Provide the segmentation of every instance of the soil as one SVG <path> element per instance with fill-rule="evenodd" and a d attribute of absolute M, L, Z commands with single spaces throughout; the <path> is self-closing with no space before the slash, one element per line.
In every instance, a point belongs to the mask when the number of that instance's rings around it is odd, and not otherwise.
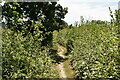
<path fill-rule="evenodd" d="M 58 49 L 57 54 L 64 59 L 65 59 L 63 62 L 58 63 L 60 64 L 57 64 L 56 68 L 59 74 L 59 77 L 63 80 L 67 80 L 76 78 L 75 77 L 75 71 L 74 71 L 72 66 L 70 65 L 71 63 L 68 57 L 64 55 L 66 54 L 64 53 L 68 53 L 67 52 L 66 48 L 58 44 Z M 66 59 L 64 58 L 68 58 Z"/>

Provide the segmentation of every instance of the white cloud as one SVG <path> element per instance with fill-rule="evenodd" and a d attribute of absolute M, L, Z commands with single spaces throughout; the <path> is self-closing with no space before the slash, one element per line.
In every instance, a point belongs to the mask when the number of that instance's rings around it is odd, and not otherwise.
<path fill-rule="evenodd" d="M 90 0 L 89 2 L 86 0 L 61 0 L 57 3 L 59 3 L 64 7 L 68 7 L 68 11 L 67 15 L 66 15 L 64 20 L 70 24 L 76 22 L 74 21 L 78 21 L 80 20 L 80 16 L 82 16 L 86 19 L 102 20 L 104 20 L 110 21 L 110 19 L 111 19 L 109 15 L 109 11 L 108 7 L 110 6 L 113 10 L 113 12 L 115 8 L 116 10 L 118 5 L 117 2 L 116 2 L 116 6 L 115 3 L 110 2 L 111 1 L 113 0 L 98 0 L 97 1 L 96 3 L 95 0 Z M 110 1 L 108 2 L 104 2 L 106 1 Z M 115 0 L 114 1 L 118 1 L 116 0 Z"/>
<path fill-rule="evenodd" d="M 79 3 L 80 2 L 84 3 L 82 2 L 118 2 L 120 0 L 59 0 L 60 3 L 60 1 L 63 2 L 61 1 L 67 2 L 71 2 L 69 3 L 74 2 L 75 4 L 75 2 Z"/>

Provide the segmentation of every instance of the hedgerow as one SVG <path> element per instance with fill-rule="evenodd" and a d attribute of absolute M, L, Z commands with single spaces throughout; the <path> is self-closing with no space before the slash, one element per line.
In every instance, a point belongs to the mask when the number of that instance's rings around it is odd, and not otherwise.
<path fill-rule="evenodd" d="M 103 78 L 120 79 L 120 54 L 118 51 L 118 43 L 119 39 L 118 34 L 118 26 L 113 26 L 109 24 L 110 25 L 105 24 L 101 24 L 97 25 L 93 24 L 95 25 L 91 25 L 76 27 L 71 28 L 73 29 L 64 29 L 59 32 L 57 37 L 56 42 L 60 43 L 61 44 L 67 48 L 68 48 L 69 52 L 68 54 L 69 54 L 72 64 L 73 68 L 75 69 L 76 75 L 78 79 L 96 79 Z"/>
<path fill-rule="evenodd" d="M 57 77 L 57 73 L 53 67 L 52 58 L 51 60 L 49 54 L 48 56 L 49 50 L 49 48 L 41 46 L 41 41 L 45 38 L 39 35 L 43 34 L 41 33 L 43 32 L 39 31 L 37 26 L 35 25 L 34 25 L 35 27 L 34 34 L 31 34 L 29 31 L 28 34 L 26 36 L 22 36 L 25 34 L 25 31 L 18 31 L 16 32 L 9 29 L 7 29 L 3 30 L 2 39 L 3 42 L 2 47 L 2 57 L 3 61 L 2 70 L 3 70 L 2 75 L 3 79 L 26 79 L 26 78 L 30 79 L 37 78 L 37 79 L 42 78 L 52 78 Z"/>

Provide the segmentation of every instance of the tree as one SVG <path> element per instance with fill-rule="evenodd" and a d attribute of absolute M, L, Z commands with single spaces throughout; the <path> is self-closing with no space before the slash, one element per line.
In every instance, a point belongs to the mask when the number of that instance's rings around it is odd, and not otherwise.
<path fill-rule="evenodd" d="M 39 25 L 39 30 L 42 31 L 43 31 L 43 35 L 45 39 L 42 41 L 43 45 L 46 45 L 51 42 L 52 38 L 52 33 L 54 30 L 58 30 L 64 28 L 64 26 L 61 26 L 66 24 L 64 20 L 62 20 L 66 17 L 65 16 L 68 11 L 67 12 L 67 8 L 63 8 L 60 4 L 57 4 L 57 2 L 6 2 L 2 7 L 2 16 L 5 20 L 5 22 L 4 23 L 8 26 L 6 27 L 12 30 L 17 31 L 17 30 L 21 31 L 26 29 L 32 33 L 34 32 L 34 27 L 31 27 L 31 25 L 40 23 L 44 26 L 40 27 Z M 23 25 L 25 25 L 28 27 L 23 27 Z"/>

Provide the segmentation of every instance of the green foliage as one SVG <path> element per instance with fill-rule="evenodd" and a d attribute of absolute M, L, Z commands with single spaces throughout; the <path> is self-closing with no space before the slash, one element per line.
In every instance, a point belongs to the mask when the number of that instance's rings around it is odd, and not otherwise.
<path fill-rule="evenodd" d="M 57 2 L 6 2 L 2 7 L 2 15 L 6 20 L 5 24 L 9 25 L 7 27 L 11 28 L 15 28 L 16 30 L 16 28 L 20 29 L 21 27 L 22 26 L 26 24 L 26 25 L 29 24 L 29 26 L 32 22 L 36 23 L 37 21 L 41 21 L 43 25 L 44 25 L 48 32 L 49 31 L 53 31 L 54 29 L 56 30 L 60 29 L 60 26 L 64 24 L 64 20 L 63 22 L 62 18 L 63 20 L 67 12 L 67 8 L 63 8 L 60 4 L 57 4 Z M 28 19 L 25 21 L 21 19 L 25 19 L 23 18 Z"/>
<path fill-rule="evenodd" d="M 4 24 L 6 25 L 5 28 L 3 32 L 3 43 L 2 48 L 3 66 L 2 64 L 3 70 L 3 78 L 7 79 L 21 78 L 19 79 L 34 78 L 43 78 L 58 77 L 56 71 L 52 68 L 53 64 L 53 60 L 50 57 L 50 53 L 52 52 L 48 52 L 52 49 L 50 47 L 52 44 L 53 31 L 56 30 L 58 30 L 63 28 L 66 26 L 67 28 L 67 23 L 64 21 L 63 20 L 67 12 L 67 8 L 63 8 L 60 4 L 57 4 L 57 2 L 5 2 L 5 3 L 2 7 L 2 19 L 5 19 Z"/>
<path fill-rule="evenodd" d="M 0 26 L 0 75 L 2 75 L 2 26 Z M 0 79 L 2 79 L 2 76 L 0 76 Z"/>
<path fill-rule="evenodd" d="M 53 77 L 53 78 L 57 76 L 56 72 L 52 66 L 53 66 L 52 60 L 50 58 L 48 54 L 49 48 L 45 47 L 41 47 L 41 42 L 44 38 L 43 37 L 39 37 L 42 33 L 42 31 L 41 33 L 36 25 L 34 29 L 35 30 L 33 34 L 29 32 L 27 32 L 29 33 L 25 36 L 22 35 L 25 34 L 24 30 L 20 32 L 21 31 L 16 32 L 9 29 L 5 29 L 3 32 L 2 37 L 3 35 L 2 41 L 3 39 L 2 51 L 3 63 L 2 67 L 3 71 L 2 73 L 3 79 L 14 79 L 16 78 L 23 79 L 30 78 L 28 79 L 38 78 L 36 79 L 43 78 L 48 78 Z M 33 35 L 34 33 L 34 37 Z"/>
<path fill-rule="evenodd" d="M 116 21 L 118 24 L 119 26 L 120 22 L 120 10 L 115 10 L 115 15 Z"/>
<path fill-rule="evenodd" d="M 120 10 L 115 10 L 115 13 L 113 15 L 111 8 L 109 6 L 110 15 L 112 19 L 111 18 L 111 22 L 112 24 L 120 26 Z"/>
<path fill-rule="evenodd" d="M 118 26 L 114 26 L 108 25 L 104 23 L 100 23 L 99 25 L 95 23 L 93 24 L 89 24 L 91 25 L 85 24 L 79 27 L 75 27 L 71 29 L 67 29 L 67 28 L 60 31 L 58 34 L 56 41 L 66 47 L 69 51 L 69 55 L 73 66 L 76 72 L 76 76 L 80 79 L 96 79 L 103 78 L 120 79 L 120 53 L 118 52 L 118 48 L 119 38 L 117 34 L 118 34 Z"/>
<path fill-rule="evenodd" d="M 26 29 L 31 32 L 32 33 L 33 33 L 34 27 L 31 27 L 32 23 L 36 24 L 37 23 L 42 23 L 44 27 L 45 28 L 39 27 L 40 32 L 41 31 L 43 31 L 43 35 L 45 36 L 43 42 L 42 40 L 42 45 L 49 45 L 47 44 L 51 43 L 52 39 L 52 33 L 54 30 L 58 30 L 63 28 L 68 25 L 67 24 L 64 20 L 63 20 L 67 12 L 67 8 L 63 8 L 60 4 L 57 4 L 57 2 L 6 2 L 2 7 L 2 14 L 3 18 L 7 21 L 3 22 L 8 26 L 6 27 L 15 31 L 20 30 L 21 32 L 23 25 L 25 25 L 29 28 Z"/>

